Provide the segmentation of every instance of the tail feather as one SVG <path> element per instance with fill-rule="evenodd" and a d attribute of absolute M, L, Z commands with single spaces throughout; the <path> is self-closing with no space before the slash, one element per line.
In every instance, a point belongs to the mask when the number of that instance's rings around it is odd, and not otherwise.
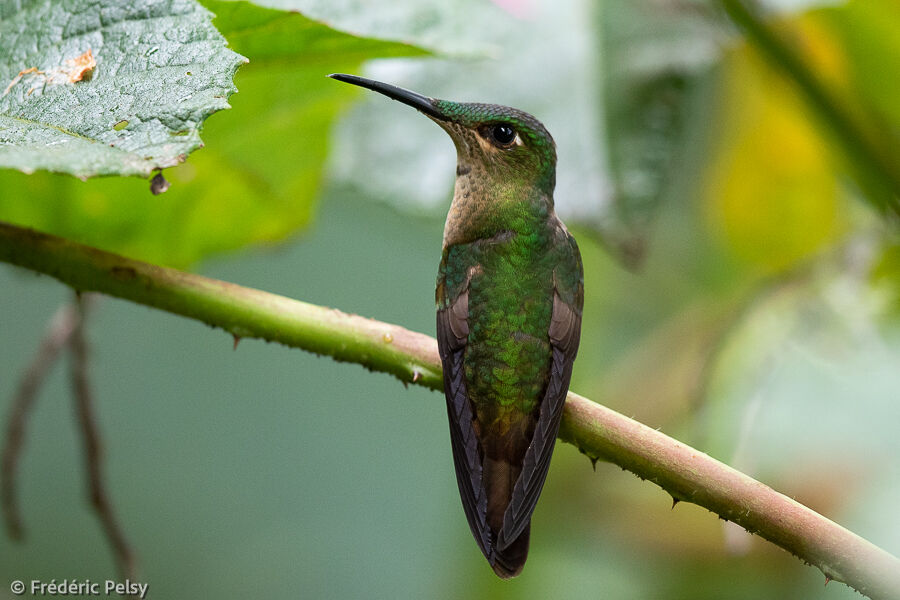
<path fill-rule="evenodd" d="M 487 496 L 487 509 L 486 522 L 491 531 L 491 545 L 489 562 L 495 573 L 505 580 L 519 575 L 523 569 L 528 554 L 530 531 L 530 522 L 515 540 L 501 548 L 498 543 L 501 538 L 500 533 L 515 484 L 521 473 L 521 466 L 507 455 L 515 452 L 509 450 L 509 440 L 489 439 L 486 444 L 487 448 L 483 462 L 483 480 Z"/>
<path fill-rule="evenodd" d="M 523 569 L 528 555 L 530 532 L 530 523 L 524 529 L 518 538 L 505 549 L 501 551 L 494 547 L 492 559 L 490 561 L 491 566 L 496 574 L 503 579 L 508 579 L 519 575 Z"/>

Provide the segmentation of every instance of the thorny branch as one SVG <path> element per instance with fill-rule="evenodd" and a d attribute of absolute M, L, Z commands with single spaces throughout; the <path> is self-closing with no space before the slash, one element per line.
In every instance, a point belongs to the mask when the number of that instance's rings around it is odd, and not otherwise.
<path fill-rule="evenodd" d="M 434 339 L 404 328 L 213 279 L 132 260 L 57 237 L 6 224 L 0 223 L 0 260 L 52 276 L 77 290 L 100 292 L 205 322 L 238 337 L 256 337 L 300 348 L 397 376 L 400 380 L 441 390 L 440 364 Z M 774 543 L 821 570 L 830 580 L 841 581 L 873 599 L 900 599 L 900 560 L 805 506 L 693 448 L 570 391 L 559 436 L 594 460 L 608 460 L 663 488 L 675 499 L 697 504 Z"/>

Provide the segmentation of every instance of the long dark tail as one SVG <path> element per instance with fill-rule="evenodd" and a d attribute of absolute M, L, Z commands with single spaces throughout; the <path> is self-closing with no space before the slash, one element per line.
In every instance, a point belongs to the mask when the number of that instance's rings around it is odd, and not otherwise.
<path fill-rule="evenodd" d="M 504 580 L 520 575 L 528 554 L 530 532 L 530 521 L 516 539 L 510 543 L 501 535 L 506 513 L 509 508 L 514 488 L 522 472 L 521 456 L 525 454 L 528 444 L 528 436 L 511 429 L 504 437 L 494 436 L 484 437 L 480 440 L 485 450 L 483 465 L 483 481 L 487 495 L 486 520 L 491 532 L 491 545 L 489 562 L 496 574 Z"/>
<path fill-rule="evenodd" d="M 493 556 L 490 563 L 495 573 L 500 577 L 504 579 L 508 579 L 519 575 L 522 571 L 528 555 L 530 532 L 530 523 L 524 529 L 518 538 L 505 549 L 501 551 L 495 547 L 493 550 Z"/>

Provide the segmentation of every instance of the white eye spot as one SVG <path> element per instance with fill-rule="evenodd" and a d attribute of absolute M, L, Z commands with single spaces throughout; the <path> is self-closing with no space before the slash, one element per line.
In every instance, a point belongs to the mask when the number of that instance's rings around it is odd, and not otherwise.
<path fill-rule="evenodd" d="M 516 146 L 523 146 L 524 144 L 523 140 L 521 138 L 517 132 L 514 142 Z"/>

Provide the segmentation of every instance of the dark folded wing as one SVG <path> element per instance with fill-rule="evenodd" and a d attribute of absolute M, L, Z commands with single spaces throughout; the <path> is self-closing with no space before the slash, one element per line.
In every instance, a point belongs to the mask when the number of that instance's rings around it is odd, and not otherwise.
<path fill-rule="evenodd" d="M 466 516 L 473 534 L 484 555 L 490 561 L 493 556 L 489 529 L 486 522 L 487 508 L 487 497 L 482 480 L 482 456 L 473 425 L 472 407 L 467 395 L 463 362 L 468 330 L 468 291 L 464 290 L 446 309 L 437 311 L 437 336 L 440 356 L 443 364 L 444 390 L 446 398 L 453 456 L 457 480 Z"/>

